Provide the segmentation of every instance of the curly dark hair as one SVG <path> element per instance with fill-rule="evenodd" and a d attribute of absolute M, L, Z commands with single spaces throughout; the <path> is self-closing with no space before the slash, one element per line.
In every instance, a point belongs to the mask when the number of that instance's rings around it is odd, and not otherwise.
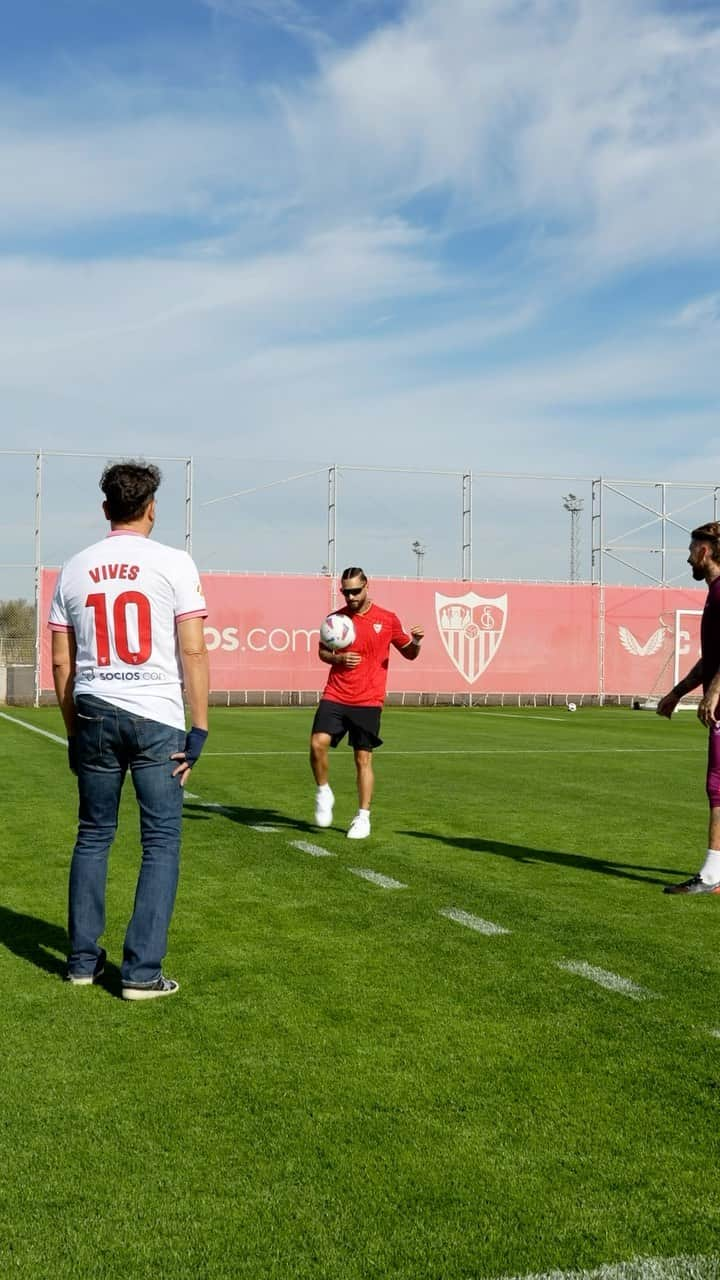
<path fill-rule="evenodd" d="M 108 519 L 115 523 L 129 523 L 138 519 L 143 515 L 161 483 L 161 473 L 156 466 L 139 461 L 128 461 L 109 465 L 103 472 L 99 485 L 105 496 Z"/>

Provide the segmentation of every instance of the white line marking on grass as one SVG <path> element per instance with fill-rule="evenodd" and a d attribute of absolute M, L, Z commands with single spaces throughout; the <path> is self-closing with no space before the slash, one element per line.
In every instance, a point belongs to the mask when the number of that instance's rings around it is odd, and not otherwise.
<path fill-rule="evenodd" d="M 0 712 L 0 718 L 45 737 L 63 746 L 67 746 L 67 740 L 51 732 L 30 724 L 5 713 Z M 190 800 L 197 802 L 199 807 L 231 815 L 235 814 L 233 809 L 223 805 L 201 801 L 199 796 L 191 792 L 183 791 L 183 801 Z"/>
<path fill-rule="evenodd" d="M 67 739 L 10 715 L 0 712 L 0 718 L 18 726 L 45 737 L 63 746 L 67 746 Z"/>
<path fill-rule="evenodd" d="M 508 929 L 492 922 L 485 920 L 463 910 L 454 908 L 446 908 L 439 911 L 440 915 L 486 936 L 502 935 L 511 933 Z"/>
<path fill-rule="evenodd" d="M 667 747 L 646 749 L 641 747 L 602 747 L 569 745 L 548 748 L 504 747 L 493 747 L 482 749 L 460 749 L 414 750 L 410 751 L 392 750 L 382 753 L 389 755 L 405 755 L 409 756 L 422 755 L 535 755 L 541 754 L 550 756 L 569 754 L 689 754 L 695 752 L 696 748 Z"/>
<path fill-rule="evenodd" d="M 448 756 L 523 755 L 608 754 L 641 754 L 645 756 L 652 754 L 696 754 L 696 748 L 665 747 L 661 748 L 633 747 L 629 748 L 613 747 L 581 747 L 572 745 L 567 747 L 539 748 L 511 747 L 507 748 L 498 747 L 475 749 L 438 749 L 402 750 L 383 749 L 383 755 L 404 756 Z M 202 757 L 237 757 L 242 758 L 259 756 L 276 757 L 305 756 L 306 751 L 239 751 L 217 752 L 205 751 Z M 48 738 L 64 747 L 68 740 L 10 715 L 0 712 L 0 718 Z M 187 799 L 200 799 L 195 794 L 186 792 Z"/>
<path fill-rule="evenodd" d="M 369 869 L 365 869 L 348 867 L 347 869 L 354 875 L 364 879 L 377 886 L 389 890 L 398 890 L 407 888 L 407 885 Z"/>
<path fill-rule="evenodd" d="M 638 1258 L 628 1262 L 616 1264 L 605 1264 L 591 1270 L 553 1271 L 522 1276 L 504 1277 L 503 1280 L 717 1280 L 720 1275 L 720 1256 L 681 1256 L 666 1258 Z"/>
<path fill-rule="evenodd" d="M 404 756 L 448 756 L 522 755 L 607 754 L 641 754 L 645 756 L 652 754 L 697 754 L 697 747 L 607 747 L 569 745 L 548 748 L 516 747 L 492 747 L 476 749 L 415 749 L 411 750 L 383 749 L 383 755 Z M 216 752 L 203 751 L 203 759 L 210 756 L 219 757 L 246 757 L 263 756 L 274 757 L 307 756 L 305 751 L 238 751 Z"/>
<path fill-rule="evenodd" d="M 720 1029 L 714 1029 L 709 1033 L 715 1038 L 716 1038 L 720 1039 Z"/>
<path fill-rule="evenodd" d="M 198 797 L 187 792 L 184 798 L 193 800 L 197 803 L 197 807 L 208 810 L 233 816 L 235 815 L 235 809 L 218 803 L 204 802 Z"/>
<path fill-rule="evenodd" d="M 533 707 L 507 707 L 503 710 L 491 711 L 483 707 L 472 707 L 473 711 L 481 713 L 483 718 L 504 718 L 509 721 L 520 721 L 524 725 L 528 722 L 538 721 L 567 722 L 568 717 L 567 708 L 557 714 L 538 714 Z M 612 707 L 613 720 L 618 716 L 624 719 L 637 721 L 637 713 L 629 707 Z M 576 712 L 581 715 L 583 711 L 592 710 L 591 706 L 583 707 L 579 705 Z M 528 714 L 517 715 L 518 711 Z M 508 711 L 515 713 L 508 716 Z"/>
<path fill-rule="evenodd" d="M 581 961 L 570 961 L 566 962 L 556 962 L 558 968 L 565 971 L 587 979 L 602 987 L 636 1000 L 656 998 L 653 993 L 630 980 L 608 971 Z"/>
<path fill-rule="evenodd" d="M 506 715 L 508 711 L 519 712 L 527 712 L 527 718 L 533 721 L 539 720 L 557 722 L 567 722 L 567 714 L 550 715 L 542 714 L 536 714 L 534 708 L 512 708 L 508 707 L 503 711 L 490 711 L 483 708 L 473 708 L 473 710 L 477 710 L 482 712 L 483 718 L 504 718 L 508 720 L 521 719 L 525 722 L 525 716 L 515 714 L 511 716 Z"/>
<path fill-rule="evenodd" d="M 290 841 L 290 847 L 294 848 L 309 854 L 314 857 L 336 857 L 337 855 L 321 847 L 306 841 L 300 840 L 295 841 Z"/>
<path fill-rule="evenodd" d="M 216 803 L 202 801 L 197 794 L 185 791 L 184 794 L 184 800 L 191 800 L 197 802 L 198 807 L 235 817 L 235 810 L 231 807 Z M 247 824 L 249 829 L 263 833 L 274 833 L 278 831 L 276 827 L 263 824 Z"/>

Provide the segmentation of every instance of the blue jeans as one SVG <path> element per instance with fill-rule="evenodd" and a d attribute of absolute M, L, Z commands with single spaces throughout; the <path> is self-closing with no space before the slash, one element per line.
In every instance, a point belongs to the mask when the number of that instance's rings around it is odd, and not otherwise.
<path fill-rule="evenodd" d="M 78 833 L 71 864 L 69 891 L 69 973 L 77 976 L 91 974 L 102 952 L 97 940 L 105 930 L 105 896 L 108 856 L 117 830 L 119 803 L 125 775 L 129 768 L 139 807 L 142 857 L 133 913 L 125 938 L 121 974 L 124 983 L 151 985 L 160 975 L 178 883 L 183 793 L 180 783 L 172 774 L 177 765 L 169 756 L 184 749 L 185 731 L 134 715 L 85 693 L 76 698 L 79 811 Z"/>

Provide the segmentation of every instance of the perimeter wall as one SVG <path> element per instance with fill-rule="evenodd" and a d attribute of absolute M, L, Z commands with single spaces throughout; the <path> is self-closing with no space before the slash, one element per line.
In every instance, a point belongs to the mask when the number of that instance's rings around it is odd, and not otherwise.
<path fill-rule="evenodd" d="M 418 623 L 426 629 L 421 658 L 410 664 L 391 651 L 388 701 L 409 703 L 502 701 L 506 698 L 526 701 L 631 700 L 665 692 L 699 657 L 699 614 L 705 600 L 705 589 L 619 586 L 442 580 L 373 579 L 372 597 L 397 613 L 406 627 Z M 327 612 L 339 606 L 333 581 L 325 576 L 201 574 L 209 610 L 206 630 L 214 703 L 312 703 L 324 686 L 327 668 L 317 659 L 318 626 Z M 45 625 L 57 570 L 46 569 L 41 572 L 38 696 L 43 701 L 52 691 L 49 633 Z"/>

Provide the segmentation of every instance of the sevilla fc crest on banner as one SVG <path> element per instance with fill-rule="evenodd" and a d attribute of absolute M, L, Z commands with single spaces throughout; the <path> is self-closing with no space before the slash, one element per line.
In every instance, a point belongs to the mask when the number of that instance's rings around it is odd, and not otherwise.
<path fill-rule="evenodd" d="M 461 597 L 450 597 L 435 592 L 435 605 L 437 625 L 445 647 L 455 667 L 469 684 L 473 684 L 488 667 L 498 649 L 504 633 L 507 616 L 507 595 L 491 598 L 481 597 L 473 591 Z"/>

